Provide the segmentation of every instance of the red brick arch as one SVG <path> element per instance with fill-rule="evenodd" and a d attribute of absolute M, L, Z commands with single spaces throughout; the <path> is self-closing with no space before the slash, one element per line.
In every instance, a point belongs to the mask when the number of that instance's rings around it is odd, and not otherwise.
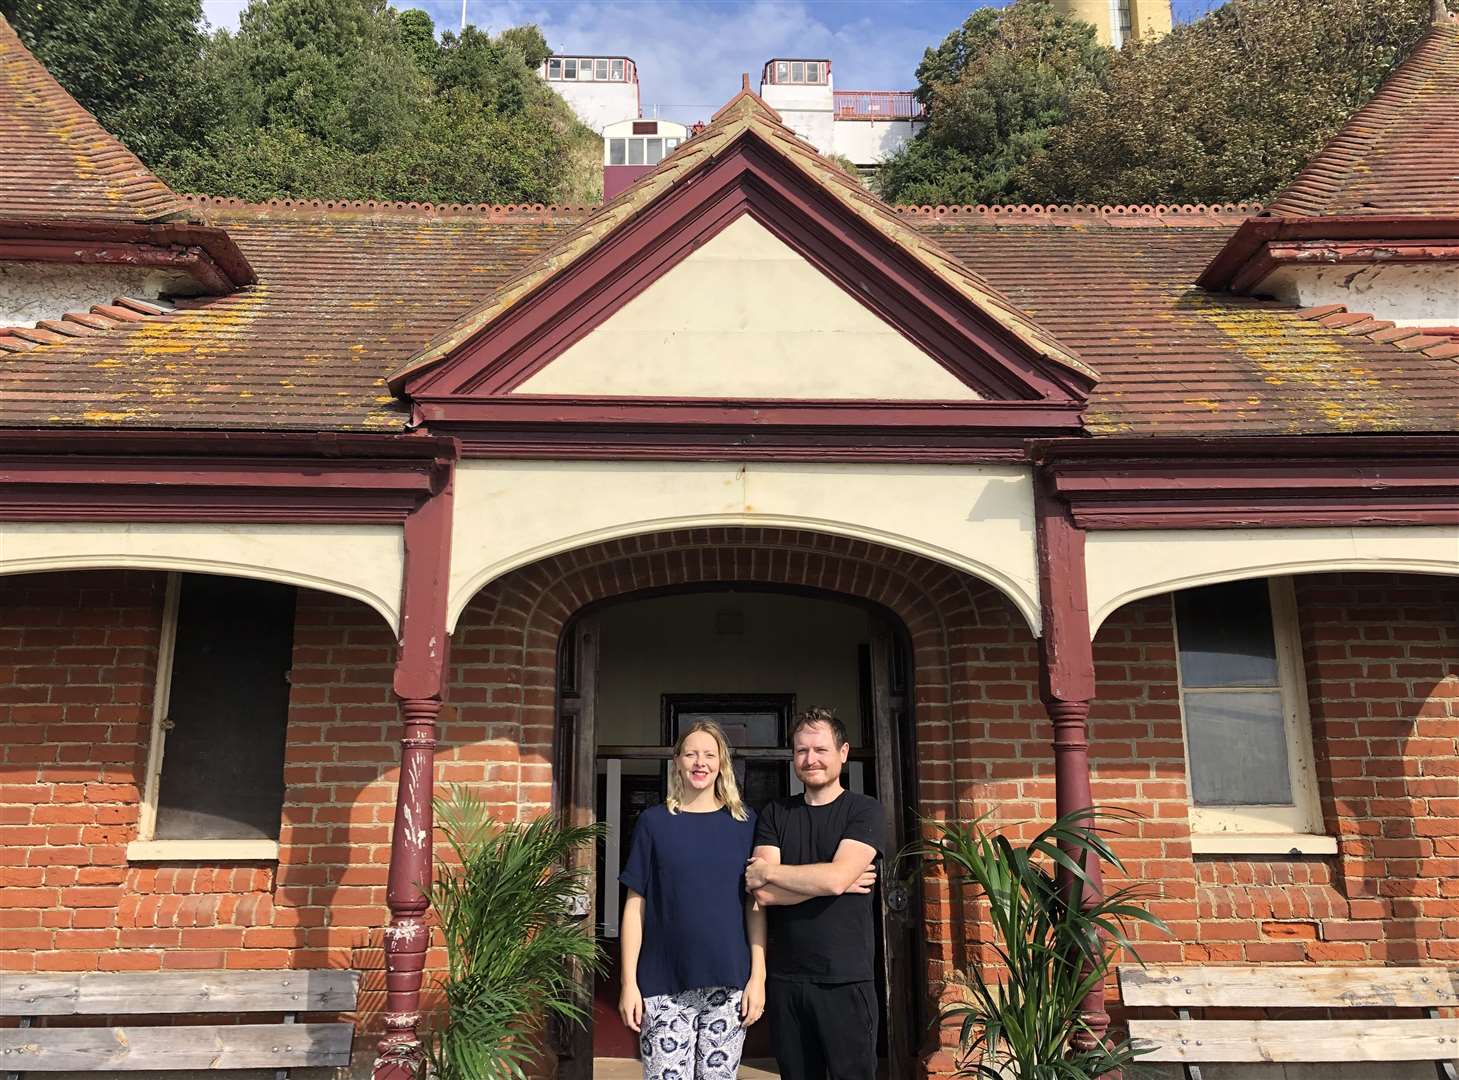
<path fill-rule="evenodd" d="M 650 590 L 754 584 L 814 590 L 879 605 L 901 622 L 911 647 L 914 669 L 913 717 L 918 753 L 918 807 L 929 818 L 971 814 L 973 789 L 980 778 L 971 747 L 982 733 L 966 709 L 957 709 L 983 645 L 1032 644 L 1031 634 L 1016 610 L 993 586 L 927 558 L 870 543 L 800 529 L 723 527 L 669 531 L 610 541 L 564 553 L 512 572 L 484 587 L 463 615 L 453 640 L 452 719 L 444 734 L 454 744 L 484 735 L 517 743 L 516 769 L 496 769 L 495 797 L 525 817 L 549 808 L 556 715 L 556 668 L 560 635 L 571 620 L 588 606 Z M 944 888 L 933 882 L 926 897 L 928 946 L 935 977 L 954 959 L 952 914 Z"/>

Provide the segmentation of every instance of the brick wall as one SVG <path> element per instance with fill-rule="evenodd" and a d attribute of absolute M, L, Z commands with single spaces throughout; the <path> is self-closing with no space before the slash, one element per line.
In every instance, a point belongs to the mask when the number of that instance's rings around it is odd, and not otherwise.
<path fill-rule="evenodd" d="M 381 1002 L 379 942 L 399 734 L 390 688 L 391 634 L 375 614 L 353 601 L 301 591 L 293 663 L 284 817 L 279 865 L 125 864 L 124 846 L 135 834 L 162 598 L 161 575 L 95 571 L 0 579 L 0 848 L 6 888 L 0 894 L 1 964 L 16 970 L 354 966 L 365 970 L 366 1030 Z M 1095 641 L 1099 694 L 1090 717 L 1096 799 L 1141 813 L 1117 847 L 1175 937 L 1141 931 L 1145 958 L 1161 962 L 1456 962 L 1459 940 L 1459 581 L 1396 575 L 1318 575 L 1299 579 L 1297 595 L 1324 811 L 1343 848 L 1333 859 L 1191 856 L 1169 597 L 1143 599 L 1115 613 Z M 454 639 L 450 705 L 443 715 L 438 779 L 482 787 L 504 818 L 531 814 L 550 803 L 556 645 L 563 626 L 583 606 L 644 589 L 755 581 L 843 592 L 881 605 L 907 627 L 914 657 L 920 808 L 929 815 L 990 813 L 1003 824 L 1045 821 L 1053 814 L 1052 752 L 1037 689 L 1036 644 L 1017 612 L 991 588 L 919 558 L 857 543 L 787 530 L 699 530 L 604 544 L 516 572 L 486 588 L 464 615 Z M 977 918 L 935 877 L 924 884 L 929 988 L 979 956 Z"/>

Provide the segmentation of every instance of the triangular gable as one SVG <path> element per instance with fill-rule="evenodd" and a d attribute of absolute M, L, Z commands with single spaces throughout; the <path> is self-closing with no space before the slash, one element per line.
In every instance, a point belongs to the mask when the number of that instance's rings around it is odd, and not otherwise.
<path fill-rule="evenodd" d="M 557 357 L 511 389 L 510 393 L 589 397 L 617 396 L 789 400 L 977 400 L 982 396 L 748 214 L 732 222 Z"/>
<path fill-rule="evenodd" d="M 442 429 L 478 422 L 762 425 L 782 422 L 847 428 L 861 424 L 989 428 L 1028 432 L 1077 430 L 1079 407 L 1098 376 L 1035 321 L 782 126 L 758 98 L 743 91 L 704 132 L 567 236 L 556 248 L 437 338 L 392 377 L 391 386 L 412 399 L 417 420 Z M 803 311 L 811 330 L 852 322 L 844 301 L 860 306 L 861 327 L 896 336 L 885 362 L 902 365 L 925 390 L 877 393 L 877 377 L 857 380 L 853 362 L 838 380 L 821 356 L 813 400 L 748 365 L 720 369 L 717 380 L 668 388 L 648 378 L 614 377 L 575 345 L 652 323 L 634 302 L 687 261 L 690 278 L 726 244 L 752 236 L 762 253 L 770 243 L 792 256 L 803 284 L 807 269 L 835 296 L 839 313 Z M 744 328 L 762 336 L 772 332 L 774 313 L 762 310 Z M 819 406 L 864 402 L 866 408 L 805 410 L 808 401 Z M 692 309 L 677 324 L 687 332 L 695 326 Z M 697 308 L 710 309 L 718 298 L 702 296 Z M 670 361 L 660 344 L 659 368 Z"/>

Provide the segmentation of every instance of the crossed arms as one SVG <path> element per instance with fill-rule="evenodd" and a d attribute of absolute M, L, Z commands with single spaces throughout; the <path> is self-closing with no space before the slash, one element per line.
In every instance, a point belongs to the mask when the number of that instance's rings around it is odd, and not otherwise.
<path fill-rule="evenodd" d="M 798 904 L 813 897 L 834 896 L 850 893 L 869 893 L 877 878 L 872 866 L 877 851 L 872 846 L 857 840 L 842 839 L 831 862 L 800 865 L 782 865 L 780 847 L 765 845 L 755 847 L 746 869 L 746 890 L 763 906 L 786 906 Z"/>

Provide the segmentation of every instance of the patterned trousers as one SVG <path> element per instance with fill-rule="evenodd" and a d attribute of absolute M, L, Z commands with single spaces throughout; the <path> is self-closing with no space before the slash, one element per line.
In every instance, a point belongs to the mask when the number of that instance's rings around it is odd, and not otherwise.
<path fill-rule="evenodd" d="M 714 987 L 686 991 L 673 995 L 657 995 L 646 998 L 640 1038 L 640 1048 L 645 1080 L 735 1080 L 745 1037 L 739 1014 L 741 990 L 729 987 Z"/>

